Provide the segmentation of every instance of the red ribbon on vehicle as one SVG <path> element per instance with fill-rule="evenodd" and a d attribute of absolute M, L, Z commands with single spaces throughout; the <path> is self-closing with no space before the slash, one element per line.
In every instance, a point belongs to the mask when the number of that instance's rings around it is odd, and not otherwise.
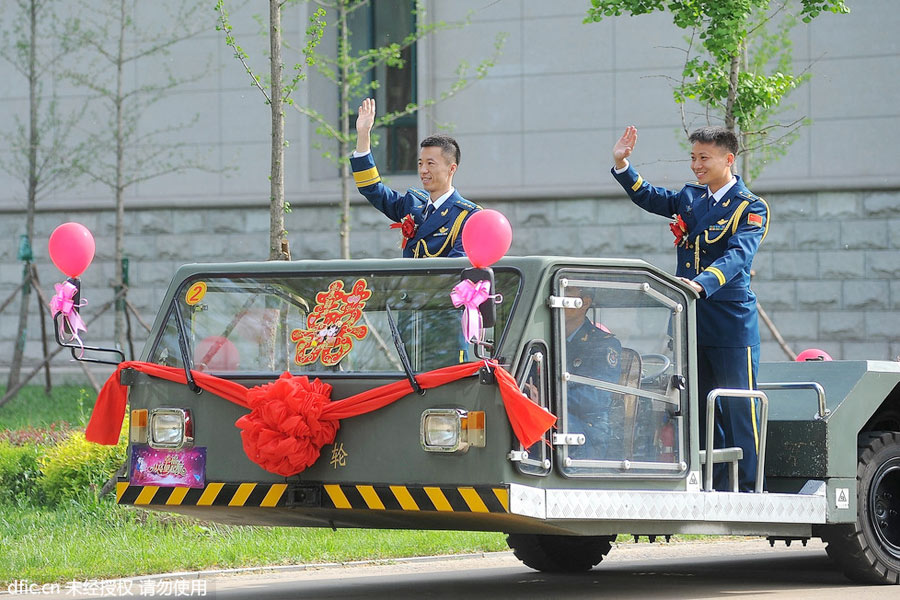
<path fill-rule="evenodd" d="M 201 372 L 191 371 L 194 381 L 201 388 L 251 411 L 236 421 L 247 457 L 265 470 L 285 476 L 296 475 L 318 459 L 322 447 L 333 442 L 341 420 L 377 410 L 413 392 L 410 380 L 403 380 L 368 390 L 341 400 L 330 400 L 331 386 L 316 379 L 284 373 L 276 381 L 249 389 L 238 383 Z M 494 360 L 454 365 L 416 375 L 416 381 L 425 390 L 474 375 L 486 365 L 493 369 L 504 406 L 515 436 L 525 448 L 531 446 L 556 422 L 556 417 L 521 393 L 513 377 Z M 115 445 L 118 441 L 127 403 L 127 387 L 120 383 L 120 370 L 129 368 L 169 381 L 186 384 L 187 380 L 183 369 L 138 361 L 128 361 L 120 364 L 101 389 L 85 433 L 86 440 L 105 445 Z"/>
<path fill-rule="evenodd" d="M 401 243 L 401 248 L 405 249 L 408 241 L 414 237 L 417 229 L 417 226 L 412 215 L 408 214 L 398 223 L 394 223 L 390 225 L 390 229 L 400 229 L 403 236 Z"/>

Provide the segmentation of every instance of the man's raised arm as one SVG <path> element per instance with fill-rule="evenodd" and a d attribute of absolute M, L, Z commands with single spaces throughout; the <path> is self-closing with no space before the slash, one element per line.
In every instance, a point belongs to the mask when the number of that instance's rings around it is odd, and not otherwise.
<path fill-rule="evenodd" d="M 376 111 L 375 100 L 371 98 L 365 98 L 359 108 L 356 122 L 357 136 L 356 153 L 363 154 L 370 152 L 370 133 L 374 124 Z"/>
<path fill-rule="evenodd" d="M 629 165 L 627 159 L 632 153 L 637 140 L 637 129 L 633 126 L 628 126 L 623 134 L 613 147 L 613 154 L 615 162 L 615 168 L 618 172 L 624 169 Z"/>

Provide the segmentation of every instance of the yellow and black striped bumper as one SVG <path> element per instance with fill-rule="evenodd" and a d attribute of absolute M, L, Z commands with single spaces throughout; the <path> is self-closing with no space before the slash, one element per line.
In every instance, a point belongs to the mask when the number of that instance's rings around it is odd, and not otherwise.
<path fill-rule="evenodd" d="M 117 504 L 177 506 L 239 506 L 272 507 L 285 506 L 285 492 L 288 486 L 284 484 L 232 483 L 208 483 L 205 488 L 142 486 L 131 485 L 126 482 L 117 482 Z"/>
<path fill-rule="evenodd" d="M 322 490 L 315 505 L 303 501 L 303 507 L 350 510 L 379 510 L 470 513 L 509 513 L 509 492 L 506 486 L 428 486 L 349 484 L 327 484 L 316 486 L 305 484 L 297 487 L 303 490 L 305 497 L 310 497 L 309 490 L 317 488 Z M 205 488 L 137 486 L 120 481 L 117 485 L 117 503 L 141 506 L 218 506 L 241 507 L 282 507 L 294 505 L 288 500 L 294 496 L 289 484 L 237 483 L 208 483 Z"/>
<path fill-rule="evenodd" d="M 348 509 L 458 512 L 489 513 L 508 513 L 508 491 L 507 487 L 467 486 L 432 486 L 324 484 L 323 508 Z"/>

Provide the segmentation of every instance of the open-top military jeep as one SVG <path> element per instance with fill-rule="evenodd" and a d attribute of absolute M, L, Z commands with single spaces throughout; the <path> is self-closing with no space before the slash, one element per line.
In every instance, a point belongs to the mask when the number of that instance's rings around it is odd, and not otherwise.
<path fill-rule="evenodd" d="M 712 490 L 711 475 L 715 462 L 733 471 L 740 449 L 700 450 L 696 385 L 694 292 L 666 273 L 640 260 L 509 257 L 497 262 L 492 273 L 473 276 L 466 259 L 313 261 L 186 265 L 178 270 L 166 294 L 139 363 L 124 363 L 111 385 L 127 387 L 130 416 L 129 465 L 117 488 L 118 503 L 239 524 L 501 531 L 522 562 L 541 571 L 589 570 L 608 552 L 617 533 L 658 536 L 687 533 L 759 535 L 788 541 L 820 536 L 850 578 L 862 581 L 897 583 L 900 572 L 900 363 L 872 361 L 788 362 L 761 364 L 759 391 L 751 393 L 759 406 L 761 459 L 756 494 Z M 478 307 L 485 318 L 480 338 L 465 338 L 450 292 L 462 278 L 489 281 L 489 299 Z M 565 325 L 572 308 L 583 307 L 586 293 L 592 299 L 586 317 L 608 343 L 602 352 L 575 355 Z M 594 397 L 604 427 L 588 432 L 574 409 Z M 512 374 L 519 398 L 545 410 L 523 415 L 510 405 L 506 374 Z M 375 402 L 358 411 L 332 408 L 349 398 Z M 303 437 L 324 440 L 319 453 L 296 441 Z M 536 414 L 537 438 L 518 435 Z M 549 429 L 546 412 L 558 417 Z"/>

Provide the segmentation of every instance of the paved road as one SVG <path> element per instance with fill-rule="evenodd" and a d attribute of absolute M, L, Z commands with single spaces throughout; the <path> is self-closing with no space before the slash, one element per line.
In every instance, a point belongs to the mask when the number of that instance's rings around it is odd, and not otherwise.
<path fill-rule="evenodd" d="M 569 577 L 540 574 L 522 565 L 509 553 L 448 559 L 407 561 L 390 564 L 367 564 L 291 569 L 245 574 L 202 574 L 184 578 L 182 588 L 190 582 L 195 588 L 194 598 L 200 597 L 198 582 L 206 589 L 206 597 L 220 600 L 355 599 L 378 600 L 446 599 L 487 600 L 575 599 L 588 598 L 727 598 L 732 599 L 755 598 L 762 594 L 772 599 L 848 600 L 850 596 L 872 600 L 900 598 L 898 586 L 859 586 L 848 581 L 830 562 L 821 543 L 812 540 L 807 548 L 795 543 L 789 549 L 782 544 L 773 549 L 763 540 L 659 544 L 622 544 L 591 572 Z M 175 580 L 175 575 L 151 580 L 135 580 L 127 598 L 140 597 L 154 585 L 159 596 L 161 584 Z M 64 593 L 60 598 L 79 597 Z"/>

